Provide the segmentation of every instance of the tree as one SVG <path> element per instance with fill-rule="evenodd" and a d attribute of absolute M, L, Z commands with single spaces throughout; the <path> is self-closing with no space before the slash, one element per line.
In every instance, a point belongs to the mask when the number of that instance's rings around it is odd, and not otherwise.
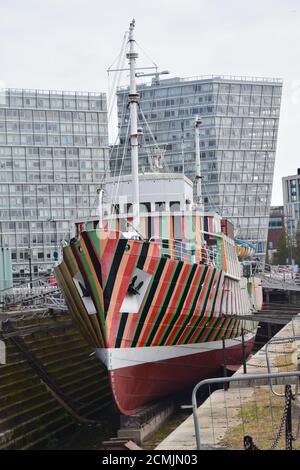
<path fill-rule="evenodd" d="M 277 264 L 285 264 L 287 263 L 287 259 L 289 259 L 289 251 L 287 243 L 287 237 L 285 228 L 284 226 L 281 230 L 278 241 L 276 254 L 275 252 L 274 257 L 274 263 Z"/>

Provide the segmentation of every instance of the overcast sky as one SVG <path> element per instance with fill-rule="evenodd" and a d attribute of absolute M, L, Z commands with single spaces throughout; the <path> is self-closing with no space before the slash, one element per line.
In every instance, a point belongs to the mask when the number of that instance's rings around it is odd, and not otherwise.
<path fill-rule="evenodd" d="M 119 53 L 124 33 L 132 17 L 136 18 L 136 37 L 138 42 L 162 69 L 169 69 L 173 76 L 185 77 L 208 74 L 221 74 L 278 77 L 284 80 L 272 204 L 282 203 L 281 176 L 296 174 L 296 170 L 300 165 L 300 159 L 298 138 L 300 133 L 300 0 L 153 0 L 149 1 L 137 0 L 0 0 L 0 87 L 7 87 L 89 91 L 107 91 L 108 83 L 106 70 Z"/>

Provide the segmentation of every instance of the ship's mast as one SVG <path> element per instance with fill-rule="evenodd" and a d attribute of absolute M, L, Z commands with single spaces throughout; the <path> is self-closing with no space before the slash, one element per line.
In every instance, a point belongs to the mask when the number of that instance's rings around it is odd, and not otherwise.
<path fill-rule="evenodd" d="M 198 115 L 195 120 L 195 151 L 196 159 L 195 157 L 196 169 L 195 175 L 196 177 L 196 201 L 199 208 L 203 209 L 202 193 L 202 189 L 201 178 L 202 180 L 201 171 L 200 149 L 200 127 L 203 121 L 202 120 Z"/>
<path fill-rule="evenodd" d="M 138 55 L 135 49 L 135 42 L 133 33 L 135 25 L 135 21 L 134 18 L 130 24 L 129 33 L 129 51 L 126 56 L 129 60 L 130 74 L 130 89 L 128 97 L 130 112 L 130 128 L 131 150 L 132 181 L 133 185 L 133 225 L 136 231 L 139 232 L 140 224 L 139 197 L 138 150 L 138 128 L 137 124 L 139 95 L 136 90 L 136 69 L 135 65 Z"/>

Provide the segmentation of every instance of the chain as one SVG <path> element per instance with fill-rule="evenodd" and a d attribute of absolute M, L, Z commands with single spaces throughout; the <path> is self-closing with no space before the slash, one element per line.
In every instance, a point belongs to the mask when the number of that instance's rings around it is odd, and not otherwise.
<path fill-rule="evenodd" d="M 250 363 L 247 362 L 247 366 L 255 367 L 260 368 L 262 368 L 266 369 L 267 367 L 267 365 L 263 365 Z"/>
<path fill-rule="evenodd" d="M 295 401 L 295 406 L 297 410 L 298 420 L 297 431 L 295 436 L 293 436 L 293 440 L 297 440 L 299 438 L 300 434 L 300 403 L 299 392 L 300 378 L 297 383 L 296 389 L 295 393 L 293 397 Z"/>
<path fill-rule="evenodd" d="M 275 437 L 274 441 L 269 450 L 273 450 L 277 447 L 283 432 L 285 423 L 290 426 L 286 426 L 286 450 L 291 450 L 292 446 L 291 445 L 292 441 L 297 438 L 292 436 L 291 427 L 291 400 L 294 399 L 292 394 L 292 390 L 291 385 L 285 385 L 285 403 L 280 425 L 277 433 Z M 244 450 L 261 450 L 255 445 L 251 436 L 244 436 Z M 298 432 L 300 428 L 300 425 L 298 425 Z"/>
<path fill-rule="evenodd" d="M 278 432 L 270 449 L 270 450 L 274 450 L 277 446 L 281 437 L 287 418 L 288 411 L 290 410 L 292 396 L 292 392 L 291 385 L 286 385 L 285 388 L 285 404 L 283 413 L 280 425 Z M 286 446 L 289 440 L 289 436 L 286 436 Z"/>

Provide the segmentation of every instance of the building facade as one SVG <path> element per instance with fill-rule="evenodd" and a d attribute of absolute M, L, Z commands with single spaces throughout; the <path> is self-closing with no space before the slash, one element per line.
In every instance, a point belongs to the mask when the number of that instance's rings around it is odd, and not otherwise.
<path fill-rule="evenodd" d="M 284 226 L 284 210 L 283 206 L 272 206 L 270 209 L 269 227 L 268 232 L 268 238 L 267 247 L 268 259 L 269 263 L 273 263 L 275 253 L 277 252 L 277 248 L 280 235 L 282 230 Z"/>
<path fill-rule="evenodd" d="M 297 168 L 297 175 L 288 176 L 282 178 L 283 190 L 283 202 L 284 206 L 285 222 L 288 236 L 294 236 L 298 227 L 300 220 L 300 168 Z"/>
<path fill-rule="evenodd" d="M 69 238 L 72 227 L 71 221 L 79 217 L 89 216 L 96 203 L 96 190 L 103 179 L 106 162 L 108 162 L 108 135 L 106 95 L 100 93 L 5 89 L 0 91 L 0 246 L 11 248 L 14 277 L 16 281 L 28 276 L 31 269 L 33 277 L 50 271 L 57 257 L 61 240 Z"/>
<path fill-rule="evenodd" d="M 195 159 L 194 126 L 196 116 L 201 116 L 203 120 L 200 137 L 203 202 L 207 210 L 214 210 L 227 217 L 234 223 L 236 236 L 256 244 L 258 254 L 264 256 L 266 249 L 270 206 L 282 89 L 282 81 L 278 79 L 209 76 L 201 78 L 155 80 L 151 83 L 139 85 L 137 89 L 140 96 L 140 122 L 147 120 L 149 127 L 144 125 L 144 132 L 140 142 L 140 171 L 149 170 L 149 153 L 153 145 L 152 138 L 163 148 L 165 163 L 168 171 L 183 172 L 194 181 L 195 175 Z M 113 173 L 129 173 L 131 169 L 129 152 L 123 152 L 128 130 L 127 89 L 119 89 L 117 95 L 120 145 L 119 149 L 112 152 L 111 169 Z"/>

